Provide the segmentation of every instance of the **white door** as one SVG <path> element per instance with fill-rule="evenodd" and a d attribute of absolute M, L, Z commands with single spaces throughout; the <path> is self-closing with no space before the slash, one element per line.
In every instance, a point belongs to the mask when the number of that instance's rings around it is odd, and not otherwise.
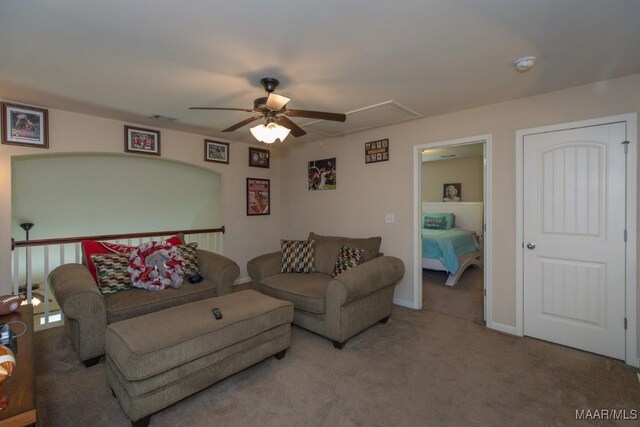
<path fill-rule="evenodd" d="M 524 195 L 523 199 L 524 241 L 524 334 L 533 337 L 624 360 L 625 356 L 625 187 L 626 165 L 623 141 L 626 136 L 625 123 L 609 124 L 524 136 Z"/>

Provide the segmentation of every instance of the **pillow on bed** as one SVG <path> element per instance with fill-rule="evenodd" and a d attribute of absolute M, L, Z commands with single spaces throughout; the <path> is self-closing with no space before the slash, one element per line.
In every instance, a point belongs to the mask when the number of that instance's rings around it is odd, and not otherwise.
<path fill-rule="evenodd" d="M 446 229 L 446 218 L 442 217 L 442 218 L 427 217 L 424 219 L 424 223 L 423 228 L 430 229 Z"/>
<path fill-rule="evenodd" d="M 435 229 L 433 228 L 442 229 L 451 229 L 454 225 L 455 217 L 453 213 L 434 213 L 428 212 L 430 213 L 423 213 L 423 228 L 428 228 Z M 445 223 L 443 227 L 436 227 L 432 225 L 430 226 L 427 224 L 434 224 L 433 221 L 438 219 L 445 219 Z"/>

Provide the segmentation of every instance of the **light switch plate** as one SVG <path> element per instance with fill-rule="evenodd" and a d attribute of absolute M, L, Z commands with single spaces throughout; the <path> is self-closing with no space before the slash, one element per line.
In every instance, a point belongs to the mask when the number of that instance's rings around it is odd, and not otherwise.
<path fill-rule="evenodd" d="M 394 214 L 385 214 L 385 223 L 394 223 L 395 221 L 395 219 Z"/>

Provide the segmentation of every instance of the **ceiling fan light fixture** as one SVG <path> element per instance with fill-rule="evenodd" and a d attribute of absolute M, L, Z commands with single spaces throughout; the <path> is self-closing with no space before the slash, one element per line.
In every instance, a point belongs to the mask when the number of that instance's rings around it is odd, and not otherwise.
<path fill-rule="evenodd" d="M 286 128 L 275 123 L 271 122 L 266 125 L 262 124 L 249 129 L 250 131 L 255 138 L 259 141 L 264 143 L 271 144 L 275 142 L 277 138 L 282 142 L 289 135 L 290 129 Z"/>

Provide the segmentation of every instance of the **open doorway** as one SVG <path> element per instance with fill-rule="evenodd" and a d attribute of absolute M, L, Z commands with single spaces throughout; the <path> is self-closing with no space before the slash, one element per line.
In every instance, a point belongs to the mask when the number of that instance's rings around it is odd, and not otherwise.
<path fill-rule="evenodd" d="M 490 135 L 417 146 L 416 151 L 416 232 L 417 236 L 415 248 L 416 268 L 416 293 L 422 309 L 438 312 L 482 324 L 489 321 L 490 315 L 488 271 L 489 261 L 487 248 L 489 240 L 487 227 L 488 209 L 488 159 L 490 151 Z"/>

